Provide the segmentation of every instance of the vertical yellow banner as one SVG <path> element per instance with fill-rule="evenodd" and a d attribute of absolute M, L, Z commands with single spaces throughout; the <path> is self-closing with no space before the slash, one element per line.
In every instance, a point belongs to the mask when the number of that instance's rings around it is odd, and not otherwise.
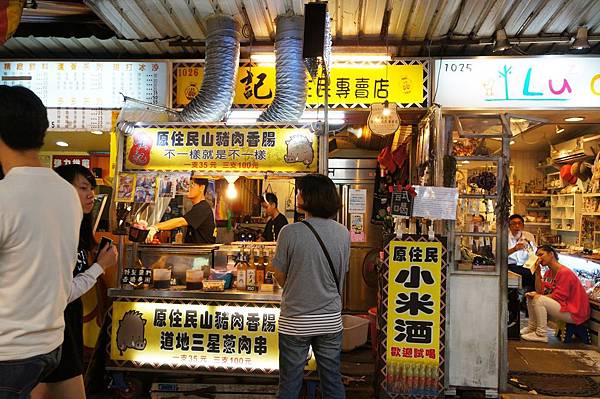
<path fill-rule="evenodd" d="M 391 241 L 390 245 L 389 260 L 387 343 L 387 386 L 388 392 L 419 396 L 436 396 L 438 368 L 440 363 L 441 283 L 442 276 L 441 272 L 443 249 L 441 242 L 425 242 Z"/>

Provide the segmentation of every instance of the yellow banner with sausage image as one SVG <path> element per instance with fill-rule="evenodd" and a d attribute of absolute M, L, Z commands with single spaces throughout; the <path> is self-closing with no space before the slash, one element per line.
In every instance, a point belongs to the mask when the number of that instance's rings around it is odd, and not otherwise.
<path fill-rule="evenodd" d="M 230 172 L 270 172 L 301 173 L 316 172 L 318 168 L 318 137 L 307 128 L 297 127 L 252 127 L 248 128 L 228 127 L 201 127 L 197 128 L 159 127 L 144 128 L 138 127 L 126 140 L 126 170 L 192 170 Z"/>
<path fill-rule="evenodd" d="M 116 301 L 113 305 L 110 359 L 121 361 L 127 360 L 142 364 L 165 366 L 180 366 L 194 368 L 256 369 L 268 371 L 278 370 L 278 339 L 277 326 L 280 310 L 276 308 L 245 305 L 233 306 L 217 305 L 126 302 Z M 313 357 L 307 364 L 307 369 L 315 370 L 315 362 Z"/>

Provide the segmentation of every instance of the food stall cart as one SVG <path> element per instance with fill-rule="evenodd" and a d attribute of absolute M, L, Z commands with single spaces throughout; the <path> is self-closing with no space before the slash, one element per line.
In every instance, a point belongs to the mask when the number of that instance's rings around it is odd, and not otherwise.
<path fill-rule="evenodd" d="M 106 369 L 113 373 L 132 372 L 167 372 L 200 374 L 255 375 L 278 377 L 278 342 L 277 327 L 281 290 L 277 283 L 262 277 L 251 287 L 241 288 L 232 283 L 232 275 L 239 275 L 240 265 L 270 274 L 274 243 L 233 242 L 210 245 L 125 243 L 121 242 L 118 287 L 108 290 L 113 302 L 105 328 L 110 341 L 106 348 L 108 361 Z M 158 222 L 166 205 L 161 203 L 161 180 L 171 179 L 174 191 L 182 174 L 201 174 L 209 179 L 227 176 L 242 176 L 254 179 L 293 178 L 318 170 L 320 163 L 327 160 L 319 157 L 319 137 L 306 126 L 270 126 L 234 127 L 222 125 L 135 124 L 126 132 L 120 131 L 117 194 L 117 199 L 136 201 L 140 179 L 145 182 L 144 190 L 151 195 L 139 195 L 139 200 L 150 204 L 139 213 L 152 224 Z M 117 208 L 119 227 L 133 225 L 134 218 L 126 203 Z M 192 271 L 199 273 L 203 282 L 203 289 L 189 285 Z M 129 237 L 142 242 L 145 236 L 131 226 Z M 316 369 L 314 359 L 307 362 L 307 374 Z M 221 193 L 217 192 L 213 201 L 218 209 Z M 125 386 L 131 390 L 136 384 L 126 382 Z M 163 279 L 158 275 L 164 272 L 168 275 Z"/>

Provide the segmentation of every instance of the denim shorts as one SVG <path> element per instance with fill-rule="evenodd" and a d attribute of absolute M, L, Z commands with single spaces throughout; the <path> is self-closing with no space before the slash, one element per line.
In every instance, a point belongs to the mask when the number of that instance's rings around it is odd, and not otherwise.
<path fill-rule="evenodd" d="M 0 399 L 28 399 L 32 390 L 39 382 L 43 378 L 51 372 L 59 363 L 61 356 L 61 346 L 49 353 L 32 357 L 30 358 L 0 362 Z"/>

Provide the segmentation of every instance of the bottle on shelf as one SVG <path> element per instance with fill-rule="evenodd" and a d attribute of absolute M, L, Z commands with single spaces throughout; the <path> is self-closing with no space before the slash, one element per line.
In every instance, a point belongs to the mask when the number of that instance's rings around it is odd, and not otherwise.
<path fill-rule="evenodd" d="M 176 234 L 175 237 L 175 244 L 183 244 L 183 234 L 181 230 L 182 229 L 178 229 Z"/>
<path fill-rule="evenodd" d="M 247 268 L 246 273 L 246 291 L 257 291 L 256 274 L 256 269 L 254 252 L 251 248 L 250 253 L 250 261 Z"/>
<path fill-rule="evenodd" d="M 237 271 L 236 286 L 238 290 L 246 290 L 246 285 L 248 264 L 246 258 L 245 251 L 244 253 L 244 248 L 241 248 L 240 253 L 238 256 L 238 260 L 236 264 Z"/>
<path fill-rule="evenodd" d="M 255 258 L 256 270 L 256 283 L 259 288 L 265 281 L 265 260 L 264 251 L 260 249 L 260 252 L 257 251 L 258 256 Z"/>

